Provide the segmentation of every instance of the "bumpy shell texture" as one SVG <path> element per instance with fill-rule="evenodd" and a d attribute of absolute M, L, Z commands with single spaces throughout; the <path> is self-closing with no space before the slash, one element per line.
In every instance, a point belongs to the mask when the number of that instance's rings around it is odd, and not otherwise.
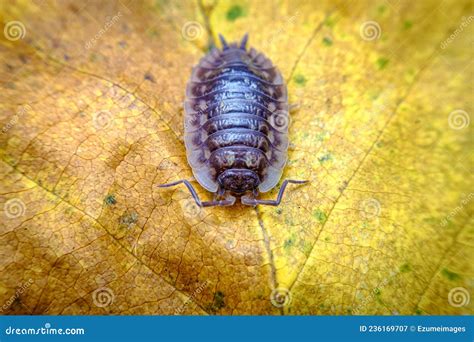
<path fill-rule="evenodd" d="M 210 192 L 218 191 L 217 176 L 228 169 L 246 169 L 254 171 L 260 178 L 259 192 L 268 192 L 279 182 L 287 159 L 289 119 L 287 89 L 281 74 L 268 58 L 253 48 L 246 49 L 246 35 L 240 43 L 227 44 L 223 38 L 223 50 L 213 49 L 210 53 L 203 57 L 193 71 L 186 89 L 185 114 L 185 142 L 188 162 L 198 183 Z"/>

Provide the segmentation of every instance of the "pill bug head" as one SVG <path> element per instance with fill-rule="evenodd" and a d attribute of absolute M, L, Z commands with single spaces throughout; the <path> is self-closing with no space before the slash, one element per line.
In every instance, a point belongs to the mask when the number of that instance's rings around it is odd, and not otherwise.
<path fill-rule="evenodd" d="M 217 179 L 221 189 L 227 190 L 235 194 L 239 195 L 243 194 L 248 191 L 253 191 L 257 188 L 260 183 L 260 179 L 256 173 L 250 170 L 246 169 L 228 169 L 219 175 L 218 179 Z"/>

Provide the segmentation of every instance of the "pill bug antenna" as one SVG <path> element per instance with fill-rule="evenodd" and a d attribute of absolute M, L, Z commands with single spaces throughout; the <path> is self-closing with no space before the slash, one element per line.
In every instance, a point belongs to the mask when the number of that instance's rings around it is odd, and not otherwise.
<path fill-rule="evenodd" d="M 300 180 L 286 179 L 282 184 L 282 185 L 277 196 L 277 199 L 273 200 L 261 200 L 249 197 L 250 196 L 242 196 L 241 199 L 241 203 L 248 206 L 265 205 L 276 206 L 280 205 L 282 199 L 286 188 L 288 184 L 292 183 L 293 184 L 304 184 L 310 182 L 306 180 Z"/>
<path fill-rule="evenodd" d="M 229 48 L 229 46 L 225 39 L 222 35 L 223 34 L 219 34 L 219 38 L 221 42 L 223 50 L 225 50 Z"/>
<path fill-rule="evenodd" d="M 248 39 L 248 33 L 246 33 L 243 37 L 240 43 L 240 49 L 245 50 L 246 50 L 246 46 Z"/>
<path fill-rule="evenodd" d="M 234 204 L 236 200 L 236 198 L 230 195 L 226 198 L 221 200 L 214 199 L 213 201 L 204 201 L 206 202 L 201 201 L 196 191 L 190 182 L 187 180 L 182 179 L 171 183 L 163 184 L 157 186 L 161 188 L 166 188 L 175 186 L 180 184 L 184 184 L 188 189 L 191 195 L 199 207 L 203 207 L 224 206 L 230 206 Z M 220 195 L 222 194 L 217 194 Z"/>

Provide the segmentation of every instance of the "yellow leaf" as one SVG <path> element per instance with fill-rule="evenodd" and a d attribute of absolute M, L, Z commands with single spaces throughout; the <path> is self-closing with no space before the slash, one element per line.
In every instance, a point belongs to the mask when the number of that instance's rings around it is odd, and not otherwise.
<path fill-rule="evenodd" d="M 0 301 L 2 313 L 39 314 L 472 314 L 474 236 L 473 195 L 472 51 L 469 47 L 474 25 L 467 1 L 439 1 L 322 2 L 305 1 L 89 2 L 51 2 L 40 0 L 0 5 L 0 17 L 4 25 L 0 39 L 0 122 L 2 130 L 0 137 L 0 247 Z M 239 39 L 249 31 L 250 44 L 270 57 L 287 80 L 291 101 L 300 107 L 291 117 L 289 159 L 283 177 L 311 180 L 309 184 L 289 187 L 280 207 L 232 207 L 199 209 L 184 187 L 161 189 L 157 185 L 192 176 L 182 140 L 184 90 L 192 68 L 221 33 L 230 41 Z M 262 198 L 275 199 L 279 186 Z M 196 185 L 201 199 L 211 195 Z"/>

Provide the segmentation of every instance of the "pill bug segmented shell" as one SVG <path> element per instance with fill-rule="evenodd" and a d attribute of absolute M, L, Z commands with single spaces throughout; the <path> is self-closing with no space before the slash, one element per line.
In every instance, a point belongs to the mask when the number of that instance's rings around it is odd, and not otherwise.
<path fill-rule="evenodd" d="M 197 66 L 193 68 L 191 78 L 186 88 L 184 127 L 184 136 L 187 158 L 196 180 L 207 190 L 216 194 L 216 197 L 226 199 L 201 203 L 191 184 L 184 180 L 162 186 L 170 186 L 185 182 L 199 206 L 228 205 L 234 204 L 235 196 L 241 196 L 242 203 L 248 205 L 266 204 L 278 205 L 287 183 L 303 183 L 304 181 L 287 180 L 283 183 L 277 200 L 273 201 L 255 199 L 259 192 L 267 192 L 276 186 L 280 179 L 287 160 L 289 115 L 287 88 L 280 72 L 266 56 L 252 48 L 246 49 L 248 36 L 246 34 L 240 42 L 228 44 L 221 35 L 222 50 L 215 48 L 200 60 Z"/>

